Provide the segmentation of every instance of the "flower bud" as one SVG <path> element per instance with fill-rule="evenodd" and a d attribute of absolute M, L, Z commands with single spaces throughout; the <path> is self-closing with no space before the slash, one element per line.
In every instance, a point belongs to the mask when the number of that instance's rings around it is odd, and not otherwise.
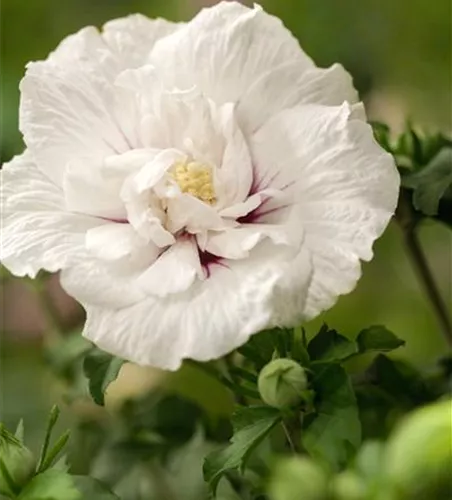
<path fill-rule="evenodd" d="M 21 489 L 33 475 L 35 471 L 36 461 L 31 451 L 27 448 L 13 435 L 5 429 L 3 425 L 0 425 L 0 458 L 3 463 L 0 469 L 0 494 L 8 496 L 13 496 L 16 492 L 13 491 L 14 487 Z"/>
<path fill-rule="evenodd" d="M 280 460 L 274 468 L 270 480 L 268 491 L 271 500 L 325 500 L 328 496 L 328 477 L 326 473 L 318 464 L 307 458 L 303 457 L 291 457 Z"/>
<path fill-rule="evenodd" d="M 352 471 L 344 471 L 335 477 L 332 482 L 332 490 L 335 500 L 366 500 L 367 490 L 365 482 L 359 475 Z"/>
<path fill-rule="evenodd" d="M 393 485 L 403 498 L 418 500 L 449 497 L 452 480 L 451 453 L 452 453 L 451 434 L 452 401 L 448 400 L 436 403 L 417 410 L 407 416 L 389 440 L 385 456 L 385 475 L 388 482 Z"/>
<path fill-rule="evenodd" d="M 281 408 L 292 406 L 302 401 L 303 397 L 303 393 L 307 388 L 307 379 L 305 371 L 296 361 L 283 358 L 274 360 L 269 363 L 261 370 L 258 380 L 258 386 L 259 392 L 263 401 L 270 406 Z"/>

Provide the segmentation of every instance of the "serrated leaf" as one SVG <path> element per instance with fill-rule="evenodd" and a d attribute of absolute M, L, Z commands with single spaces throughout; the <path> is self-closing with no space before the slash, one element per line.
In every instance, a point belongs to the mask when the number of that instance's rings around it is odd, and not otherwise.
<path fill-rule="evenodd" d="M 402 182 L 403 187 L 413 188 L 413 203 L 416 209 L 429 216 L 433 216 L 437 215 L 440 202 L 444 195 L 451 189 L 452 183 L 452 148 L 446 147 L 439 152 L 427 166 L 412 174 L 403 177 Z"/>
<path fill-rule="evenodd" d="M 120 500 L 118 496 L 112 492 L 109 488 L 100 481 L 94 478 L 87 476 L 71 476 L 77 489 L 80 493 L 83 500 Z"/>
<path fill-rule="evenodd" d="M 85 500 L 81 492 L 79 492 L 72 477 L 67 473 L 63 471 L 55 469 L 50 469 L 37 475 L 30 481 L 17 498 L 21 500 Z"/>
<path fill-rule="evenodd" d="M 96 348 L 85 357 L 83 367 L 84 372 L 89 381 L 89 389 L 94 401 L 99 405 L 103 406 L 105 402 L 105 392 L 110 383 L 112 383 L 117 377 L 122 366 L 125 362 L 125 360 L 118 358 Z"/>
<path fill-rule="evenodd" d="M 315 406 L 316 411 L 313 416 L 306 418 L 302 434 L 302 443 L 307 452 L 314 458 L 327 464 L 335 471 L 347 463 L 351 456 L 359 447 L 361 440 L 361 427 L 356 399 L 349 377 L 343 368 L 336 364 L 313 365 L 313 375 L 312 385 L 317 397 Z"/>
<path fill-rule="evenodd" d="M 341 335 L 334 329 L 329 329 L 325 323 L 316 336 L 308 343 L 308 352 L 312 361 L 331 362 L 344 360 L 358 353 L 358 347 L 355 341 L 351 340 L 346 337 Z"/>
<path fill-rule="evenodd" d="M 237 410 L 233 415 L 232 420 L 234 431 L 231 440 L 231 444 L 224 449 L 209 454 L 205 460 L 203 470 L 205 478 L 214 494 L 215 494 L 219 481 L 226 471 L 237 468 L 243 470 L 250 455 L 255 448 L 270 432 L 281 419 L 281 415 L 279 411 L 273 408 L 263 406 L 258 407 L 250 407 Z"/>
<path fill-rule="evenodd" d="M 388 352 L 404 345 L 406 341 L 400 339 L 385 327 L 380 325 L 376 325 L 365 329 L 360 332 L 356 340 L 359 350 L 362 353 L 372 351 Z"/>

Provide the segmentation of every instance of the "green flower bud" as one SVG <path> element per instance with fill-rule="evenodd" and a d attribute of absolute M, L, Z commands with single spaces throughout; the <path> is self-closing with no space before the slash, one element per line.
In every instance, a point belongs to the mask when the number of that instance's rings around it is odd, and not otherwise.
<path fill-rule="evenodd" d="M 20 490 L 34 474 L 36 465 L 36 461 L 31 451 L 27 448 L 13 435 L 9 432 L 0 423 L 0 460 L 3 462 L 0 465 L 0 494 L 8 496 L 13 496 L 18 492 L 13 490 Z"/>
<path fill-rule="evenodd" d="M 335 500 L 366 500 L 367 496 L 367 488 L 365 482 L 359 475 L 352 471 L 344 471 L 335 477 L 332 482 L 332 490 Z"/>
<path fill-rule="evenodd" d="M 291 457 L 280 460 L 273 469 L 268 488 L 270 500 L 326 500 L 328 497 L 328 477 L 326 473 L 318 464 L 307 458 L 303 457 Z"/>
<path fill-rule="evenodd" d="M 305 371 L 296 361 L 283 358 L 274 360 L 269 363 L 261 370 L 258 380 L 258 386 L 259 392 L 263 401 L 270 406 L 278 408 L 283 408 L 292 406 L 302 401 L 307 387 L 307 379 Z"/>
<path fill-rule="evenodd" d="M 388 482 L 392 484 L 401 497 L 412 500 L 437 499 L 448 497 L 452 483 L 452 469 L 451 464 L 452 450 L 451 435 L 452 413 L 452 400 L 436 403 L 417 410 L 406 417 L 390 438 L 385 455 L 385 475 Z"/>

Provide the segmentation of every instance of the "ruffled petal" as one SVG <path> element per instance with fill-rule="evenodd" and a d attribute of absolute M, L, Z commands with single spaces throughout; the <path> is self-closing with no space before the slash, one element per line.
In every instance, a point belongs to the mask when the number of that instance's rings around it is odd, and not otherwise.
<path fill-rule="evenodd" d="M 131 119 L 136 109 L 134 95 L 120 92 L 103 75 L 101 69 L 94 65 L 83 68 L 57 65 L 51 62 L 30 63 L 21 84 L 20 126 L 26 144 L 36 161 L 39 168 L 54 182 L 61 185 L 67 165 L 71 162 L 79 162 L 95 167 L 102 164 L 103 158 L 115 154 L 119 154 L 138 146 L 136 137 L 131 128 L 123 126 Z"/>
<path fill-rule="evenodd" d="M 113 53 L 119 60 L 122 68 L 135 68 L 143 65 L 147 62 L 152 49 L 155 43 L 160 39 L 178 30 L 184 23 L 174 23 L 161 18 L 155 19 L 150 19 L 143 15 L 139 14 L 132 14 L 132 15 L 107 22 L 103 27 L 102 32 L 102 37 L 105 42 Z"/>
<path fill-rule="evenodd" d="M 65 202 L 61 189 L 53 184 L 36 167 L 29 154 L 24 153 L 3 166 L 1 173 L 1 206 L 2 228 L 1 261 L 13 274 L 21 276 L 27 275 L 34 277 L 40 269 L 52 272 L 68 267 L 89 258 L 84 245 L 86 232 L 107 222 L 97 218 L 65 212 Z"/>
<path fill-rule="evenodd" d="M 400 182 L 393 158 L 377 145 L 374 139 L 371 127 L 355 116 L 353 109 L 348 105 L 333 107 L 307 105 L 288 110 L 269 120 L 254 136 L 251 145 L 254 162 L 271 187 L 279 188 L 285 183 L 298 212 L 299 223 L 305 232 L 304 244 L 311 254 L 314 272 L 306 303 L 305 316 L 310 319 L 323 310 L 332 306 L 339 294 L 348 293 L 353 289 L 360 275 L 360 260 L 372 259 L 372 247 L 374 240 L 380 236 L 393 214 L 396 206 Z M 286 216 L 283 210 L 278 218 Z"/>
<path fill-rule="evenodd" d="M 269 238 L 276 245 L 298 246 L 303 234 L 299 227 L 288 225 L 256 224 L 243 224 L 238 227 L 229 229 L 219 232 L 210 232 L 204 250 L 214 255 L 228 259 L 242 259 L 248 257 L 252 249 L 261 241 L 265 238 Z"/>
<path fill-rule="evenodd" d="M 314 67 L 306 69 L 301 68 L 299 61 L 286 61 L 266 73 L 250 87 L 241 96 L 237 106 L 237 114 L 239 122 L 246 134 L 252 134 L 272 116 L 284 110 L 302 104 L 312 104 L 339 105 L 346 101 L 355 104 L 358 100 L 358 94 L 354 88 L 352 78 L 341 65 L 335 64 L 329 68 L 325 69 Z"/>
<path fill-rule="evenodd" d="M 139 236 L 130 224 L 126 223 L 118 223 L 110 222 L 110 223 L 89 230 L 86 234 L 85 244 L 87 249 L 99 260 L 114 261 L 118 260 L 133 253 L 137 249 L 145 246 L 147 242 Z"/>
<path fill-rule="evenodd" d="M 90 304 L 95 307 L 103 307 L 111 309 L 123 308 L 137 303 L 145 299 L 146 295 L 144 291 L 136 285 L 136 280 L 129 275 L 123 276 L 113 272 L 113 269 L 101 265 L 96 261 L 85 261 L 62 271 L 60 275 L 61 284 L 64 290 L 82 304 Z"/>
<path fill-rule="evenodd" d="M 260 245 L 253 252 L 253 258 L 236 261 L 228 261 L 223 265 L 215 266 L 207 280 L 193 284 L 185 293 L 168 295 L 164 298 L 149 298 L 130 307 L 117 310 L 88 305 L 84 335 L 105 350 L 140 364 L 156 366 L 165 369 L 176 370 L 185 358 L 206 361 L 220 357 L 246 342 L 251 335 L 282 320 L 287 320 L 287 315 L 294 318 L 304 306 L 302 292 L 306 290 L 309 277 L 309 266 L 298 266 L 305 274 L 304 279 L 301 270 L 297 275 L 299 288 L 294 290 L 293 284 L 289 287 L 286 282 L 294 252 L 270 245 Z M 290 289 L 289 301 L 287 294 Z"/>
<path fill-rule="evenodd" d="M 301 70 L 314 66 L 312 62 L 301 49 L 297 41 L 276 17 L 269 15 L 258 6 L 250 9 L 237 2 L 229 2 L 223 1 L 213 7 L 204 9 L 189 23 L 173 34 L 157 42 L 151 55 L 151 61 L 161 73 L 170 87 L 185 88 L 196 86 L 206 95 L 217 103 L 236 102 L 256 80 L 276 67 L 283 61 L 295 60 L 299 62 Z"/>
<path fill-rule="evenodd" d="M 137 283 L 146 293 L 160 297 L 183 292 L 191 286 L 196 278 L 202 276 L 202 270 L 197 247 L 195 242 L 189 238 L 182 238 L 162 253 L 158 259 L 138 278 Z"/>
<path fill-rule="evenodd" d="M 253 171 L 250 154 L 245 138 L 242 133 L 235 118 L 234 106 L 230 104 L 225 104 L 220 111 L 220 120 L 222 133 L 226 143 L 220 167 L 216 171 L 216 182 L 215 188 L 217 196 L 217 205 L 218 209 L 226 208 L 238 203 L 245 201 L 250 192 L 253 181 Z"/>

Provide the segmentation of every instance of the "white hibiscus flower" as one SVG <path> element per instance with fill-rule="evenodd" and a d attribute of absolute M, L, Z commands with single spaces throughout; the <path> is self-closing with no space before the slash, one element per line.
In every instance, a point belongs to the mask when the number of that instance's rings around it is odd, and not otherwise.
<path fill-rule="evenodd" d="M 101 348 L 138 363 L 176 370 L 184 358 L 207 360 L 221 356 L 245 342 L 252 334 L 267 327 L 297 324 L 332 306 L 338 295 L 352 291 L 360 275 L 360 260 L 372 259 L 372 243 L 383 231 L 395 209 L 399 182 L 393 159 L 375 143 L 350 78 L 340 65 L 318 69 L 279 20 L 257 7 L 251 9 L 234 2 L 224 2 L 200 12 L 191 22 L 182 25 L 135 15 L 107 23 L 101 33 L 91 26 L 67 38 L 45 61 L 30 63 L 21 85 L 20 126 L 28 150 L 4 166 L 2 176 L 2 261 L 13 274 L 35 276 L 38 270 L 61 271 L 62 286 L 86 308 L 87 316 L 84 334 Z"/>

